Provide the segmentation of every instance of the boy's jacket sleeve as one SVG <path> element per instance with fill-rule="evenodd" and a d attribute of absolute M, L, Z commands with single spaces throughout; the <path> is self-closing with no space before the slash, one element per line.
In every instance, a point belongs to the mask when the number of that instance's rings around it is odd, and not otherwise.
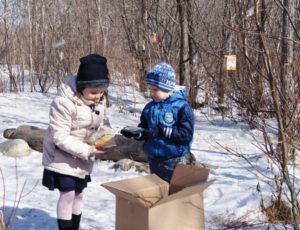
<path fill-rule="evenodd" d="M 193 139 L 194 127 L 194 120 L 195 120 L 193 111 L 189 105 L 185 105 L 182 109 L 179 110 L 178 119 L 177 125 L 176 125 L 172 127 L 172 133 L 170 139 L 176 143 L 186 145 L 184 144 L 189 144 L 192 140 Z"/>

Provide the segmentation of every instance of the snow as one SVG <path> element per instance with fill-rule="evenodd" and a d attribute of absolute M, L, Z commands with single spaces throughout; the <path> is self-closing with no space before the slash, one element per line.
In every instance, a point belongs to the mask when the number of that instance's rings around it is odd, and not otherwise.
<path fill-rule="evenodd" d="M 228 154 L 221 146 L 237 151 L 249 157 L 253 165 L 267 174 L 269 169 L 266 159 L 261 153 L 254 138 L 259 139 L 259 132 L 249 128 L 247 124 L 240 122 L 235 122 L 217 115 L 211 116 L 211 111 L 205 110 L 195 110 L 196 120 L 195 133 L 192 151 L 199 162 L 213 166 L 209 178 L 216 181 L 204 191 L 204 197 L 206 229 L 226 229 L 223 224 L 235 220 L 253 222 L 256 226 L 242 229 L 267 229 L 269 225 L 257 224 L 264 222 L 264 216 L 261 212 L 260 208 L 261 196 L 265 199 L 270 198 L 270 187 L 263 177 L 241 158 Z M 41 164 L 42 154 L 33 150 L 30 156 L 16 159 L 0 155 L 0 210 L 3 209 L 7 221 L 12 216 L 9 229 L 57 229 L 56 218 L 56 204 L 58 197 L 58 190 L 50 191 L 41 185 L 43 169 Z M 107 190 L 101 187 L 101 183 L 139 176 L 147 174 L 137 172 L 133 169 L 126 171 L 114 170 L 110 168 L 114 162 L 106 161 L 99 161 L 95 164 L 92 176 L 92 180 L 85 192 L 84 200 L 85 204 L 81 224 L 81 229 L 113 230 L 115 218 L 115 196 Z M 49 107 L 56 92 L 54 88 L 50 93 L 46 94 L 25 92 L 16 94 L 10 93 L 0 93 L 0 133 L 9 128 L 15 128 L 21 125 L 33 125 L 42 128 L 47 128 Z M 113 84 L 110 88 L 110 98 L 113 105 L 110 109 L 110 121 L 116 133 L 122 128 L 127 125 L 137 125 L 140 113 L 147 100 L 132 87 Z M 262 193 L 257 192 L 258 181 L 260 186 Z M 6 141 L 1 134 L 0 142 Z M 276 226 L 278 230 L 281 226 Z"/>

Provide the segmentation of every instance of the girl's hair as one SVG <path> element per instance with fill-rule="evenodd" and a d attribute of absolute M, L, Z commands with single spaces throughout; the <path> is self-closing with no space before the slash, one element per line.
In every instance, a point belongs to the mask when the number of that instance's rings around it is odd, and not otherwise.
<path fill-rule="evenodd" d="M 111 105 L 109 101 L 108 94 L 108 90 L 106 89 L 103 94 L 100 100 L 101 100 L 101 101 L 105 99 L 105 105 L 106 107 L 110 107 Z"/>

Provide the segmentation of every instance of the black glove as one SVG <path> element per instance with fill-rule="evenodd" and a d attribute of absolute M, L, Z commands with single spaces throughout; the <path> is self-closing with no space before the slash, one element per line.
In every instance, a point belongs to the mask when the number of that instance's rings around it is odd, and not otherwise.
<path fill-rule="evenodd" d="M 153 127 L 155 128 L 148 129 L 144 129 L 141 133 L 142 138 L 145 139 L 152 139 L 158 137 L 160 133 L 160 129 L 157 127 Z"/>
<path fill-rule="evenodd" d="M 139 138 L 137 137 L 141 136 L 141 132 L 145 129 L 143 129 L 139 127 L 129 126 L 127 126 L 123 128 L 120 132 L 121 134 L 127 138 Z"/>

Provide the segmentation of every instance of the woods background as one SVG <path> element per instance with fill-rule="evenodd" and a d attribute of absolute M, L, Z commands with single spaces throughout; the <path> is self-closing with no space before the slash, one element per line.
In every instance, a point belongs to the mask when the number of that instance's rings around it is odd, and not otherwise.
<path fill-rule="evenodd" d="M 80 57 L 90 53 L 98 53 L 107 57 L 111 76 L 124 84 L 138 84 L 138 90 L 145 91 L 144 76 L 152 66 L 160 61 L 170 62 L 176 68 L 178 84 L 187 86 L 190 104 L 196 109 L 202 106 L 209 106 L 230 117 L 234 108 L 238 110 L 236 119 L 248 122 L 251 127 L 259 129 L 264 136 L 264 143 L 259 145 L 270 161 L 270 166 L 278 168 L 274 172 L 274 180 L 276 185 L 274 189 L 275 206 L 279 207 L 284 196 L 288 197 L 293 223 L 299 223 L 299 195 L 295 189 L 295 177 L 290 168 L 298 166 L 295 161 L 299 147 L 299 98 L 300 94 L 299 85 L 299 45 L 300 13 L 299 0 L 114 0 L 0 0 L 0 63 L 7 66 L 9 73 L 9 82 L 0 75 L 0 92 L 17 92 L 24 91 L 25 74 L 29 78 L 31 91 L 47 92 L 50 87 L 57 86 L 64 77 L 71 74 L 76 74 Z M 237 71 L 228 71 L 224 68 L 226 56 L 232 54 L 237 56 Z M 276 120 L 276 128 L 277 139 L 275 144 L 270 135 L 267 122 L 269 118 Z M 288 193 L 283 193 L 283 188 L 287 188 Z M 296 230 L 300 225 L 294 224 Z"/>

